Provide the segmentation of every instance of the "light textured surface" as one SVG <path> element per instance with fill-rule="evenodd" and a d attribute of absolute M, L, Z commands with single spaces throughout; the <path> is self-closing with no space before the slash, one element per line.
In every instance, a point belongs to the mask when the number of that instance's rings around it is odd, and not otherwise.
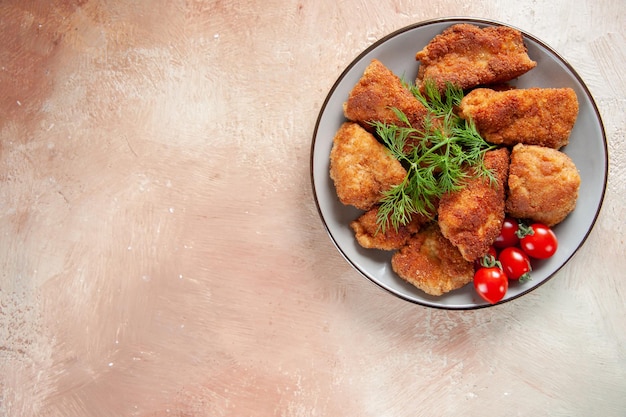
<path fill-rule="evenodd" d="M 626 256 L 625 46 L 626 5 L 623 0 L 439 1 L 343 1 L 303 2 L 294 0 L 52 1 L 8 0 L 0 5 L 0 416 L 54 416 L 448 416 L 471 415 L 622 417 L 626 411 Z M 364 48 L 394 30 L 425 19 L 458 15 L 490 18 L 522 28 L 551 45 L 578 70 L 598 102 L 609 142 L 610 170 L 605 202 L 595 227 L 584 246 L 555 278 L 529 295 L 499 307 L 467 312 L 449 312 L 421 307 L 396 299 L 359 276 L 334 248 L 317 215 L 309 180 L 309 150 L 316 116 L 328 91 L 345 66 Z"/>

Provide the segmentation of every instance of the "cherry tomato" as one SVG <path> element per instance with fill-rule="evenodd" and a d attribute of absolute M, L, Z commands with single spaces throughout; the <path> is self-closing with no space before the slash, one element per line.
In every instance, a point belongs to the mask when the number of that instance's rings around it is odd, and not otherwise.
<path fill-rule="evenodd" d="M 484 300 L 492 304 L 494 304 L 501 300 L 502 300 L 508 289 L 508 279 L 505 273 L 497 266 L 491 266 L 489 267 L 483 267 L 476 271 L 474 275 L 473 284 L 476 291 Z"/>
<path fill-rule="evenodd" d="M 509 279 L 515 280 L 519 280 L 522 282 L 527 282 L 530 278 L 530 273 L 532 269 L 530 264 L 530 260 L 525 252 L 516 247 L 510 247 L 503 249 L 498 258 L 503 270 Z"/>
<path fill-rule="evenodd" d="M 544 259 L 551 257 L 556 252 L 558 245 L 558 240 L 551 228 L 541 223 L 535 223 L 530 225 L 529 230 L 524 231 L 524 235 L 520 240 L 520 246 L 531 258 Z"/>
<path fill-rule="evenodd" d="M 485 265 L 483 264 L 485 255 L 486 256 L 490 256 L 495 261 L 497 258 L 497 251 L 494 246 L 490 246 L 487 253 L 482 257 L 480 257 L 474 261 L 474 270 L 477 271 L 477 270 Z"/>
<path fill-rule="evenodd" d="M 519 243 L 519 238 L 517 234 L 519 228 L 518 221 L 511 217 L 507 216 L 504 220 L 502 226 L 500 234 L 495 240 L 493 244 L 496 248 L 504 248 L 508 247 L 515 246 Z"/>

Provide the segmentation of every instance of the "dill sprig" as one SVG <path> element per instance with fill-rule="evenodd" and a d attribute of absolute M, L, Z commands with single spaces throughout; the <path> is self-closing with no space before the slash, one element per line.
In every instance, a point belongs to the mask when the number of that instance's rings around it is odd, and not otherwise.
<path fill-rule="evenodd" d="M 491 182 L 496 181 L 493 173 L 485 167 L 483 159 L 485 152 L 496 147 L 485 142 L 478 132 L 473 122 L 464 120 L 454 112 L 463 97 L 463 90 L 449 83 L 442 96 L 433 82 L 425 81 L 424 94 L 415 86 L 406 86 L 428 110 L 423 129 L 418 129 L 410 124 L 406 115 L 397 108 L 393 109 L 401 125 L 372 122 L 378 136 L 387 147 L 392 155 L 402 163 L 407 170 L 407 174 L 401 183 L 392 187 L 384 193 L 379 206 L 377 220 L 379 231 L 383 233 L 391 226 L 395 230 L 409 222 L 414 214 L 433 218 L 436 214 L 436 203 L 443 194 L 460 189 L 468 178 L 485 175 Z"/>

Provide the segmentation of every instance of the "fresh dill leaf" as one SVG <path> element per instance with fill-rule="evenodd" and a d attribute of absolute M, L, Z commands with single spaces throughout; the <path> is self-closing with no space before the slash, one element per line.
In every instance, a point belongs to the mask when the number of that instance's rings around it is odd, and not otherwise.
<path fill-rule="evenodd" d="M 428 112 L 419 130 L 411 125 L 406 115 L 400 109 L 392 108 L 401 125 L 372 122 L 378 136 L 387 147 L 392 155 L 406 167 L 407 173 L 403 181 L 385 192 L 380 202 L 377 220 L 379 231 L 384 232 L 390 227 L 397 231 L 399 227 L 408 223 L 414 214 L 434 218 L 436 201 L 445 193 L 460 189 L 468 178 L 485 175 L 492 183 L 496 180 L 494 174 L 484 166 L 484 152 L 496 148 L 483 140 L 473 123 L 458 116 L 455 112 L 463 97 L 463 90 L 447 82 L 445 91 L 442 95 L 431 80 L 425 80 L 423 94 L 418 87 L 404 84 L 426 108 Z"/>
<path fill-rule="evenodd" d="M 417 212 L 413 201 L 410 197 L 407 191 L 407 182 L 405 177 L 405 181 L 393 187 L 385 192 L 378 210 L 378 226 L 383 232 L 388 229 L 390 225 L 395 231 L 401 226 L 406 224 L 411 220 L 411 216 Z"/>
<path fill-rule="evenodd" d="M 405 150 L 409 139 L 416 136 L 419 132 L 413 128 L 401 127 L 394 124 L 387 124 L 377 121 L 370 124 L 375 128 L 378 135 L 394 157 L 402 162 L 408 160 Z"/>
<path fill-rule="evenodd" d="M 426 79 L 423 84 L 424 93 L 416 86 L 409 89 L 413 94 L 434 116 L 443 117 L 449 117 L 453 115 L 454 108 L 459 105 L 464 94 L 462 89 L 449 82 L 445 84 L 446 88 L 444 94 L 442 95 L 434 81 L 429 79 Z"/>
<path fill-rule="evenodd" d="M 417 96 L 418 93 L 419 95 L 419 87 L 415 84 L 410 82 L 405 79 L 405 75 L 404 73 L 400 79 L 401 83 L 401 84 L 415 96 Z"/>

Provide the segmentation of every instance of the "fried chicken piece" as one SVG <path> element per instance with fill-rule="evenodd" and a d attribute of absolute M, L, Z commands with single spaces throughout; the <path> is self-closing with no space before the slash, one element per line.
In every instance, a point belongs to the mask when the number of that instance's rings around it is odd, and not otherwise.
<path fill-rule="evenodd" d="M 392 256 L 391 262 L 393 271 L 405 280 L 428 294 L 437 296 L 462 287 L 472 281 L 474 270 L 473 263 L 464 259 L 458 249 L 449 242 L 441 233 L 437 223 L 432 223 L 410 239 L 407 244 Z"/>
<path fill-rule="evenodd" d="M 335 135 L 330 155 L 330 176 L 334 182 L 339 200 L 346 205 L 351 205 L 359 209 L 366 211 L 373 207 L 382 197 L 382 193 L 397 184 L 401 183 L 406 175 L 406 171 L 399 161 L 392 156 L 385 147 L 370 133 L 355 122 L 344 122 Z"/>
<path fill-rule="evenodd" d="M 498 182 L 492 183 L 487 177 L 474 177 L 468 180 L 467 185 L 457 191 L 447 193 L 443 195 L 439 203 L 438 218 L 442 234 L 456 246 L 466 261 L 473 261 L 487 253 L 489 247 L 500 233 L 505 214 L 505 190 L 509 166 L 509 152 L 507 147 L 485 152 L 484 163 L 486 168 L 490 169 Z"/>
<path fill-rule="evenodd" d="M 400 78 L 377 59 L 373 59 L 367 67 L 359 81 L 353 88 L 343 106 L 345 117 L 360 124 L 371 131 L 368 122 L 375 121 L 390 124 L 403 125 L 392 110 L 394 107 L 404 112 L 412 126 L 416 128 L 421 128 L 427 110 L 403 84 Z"/>
<path fill-rule="evenodd" d="M 539 146 L 518 144 L 512 149 L 511 156 L 510 172 L 508 180 L 509 189 L 506 204 L 506 210 L 511 216 L 523 219 L 529 219 L 546 224 L 548 226 L 553 226 L 564 220 L 575 209 L 581 179 L 578 171 L 574 163 L 569 156 L 562 152 L 554 149 Z"/>
<path fill-rule="evenodd" d="M 579 106 L 576 94 L 572 88 L 543 88 L 515 89 L 504 91 L 496 91 L 485 88 L 479 88 L 470 92 L 461 100 L 459 114 L 461 118 L 473 120 L 478 130 L 485 140 L 494 144 L 502 144 L 511 146 L 520 143 L 545 146 L 556 149 L 560 148 L 568 143 L 570 134 L 578 115 Z"/>
<path fill-rule="evenodd" d="M 525 73 L 535 67 L 537 63 L 529 58 L 521 32 L 512 28 L 504 26 L 498 26 L 481 28 L 471 24 L 456 24 L 446 29 L 440 34 L 436 36 L 420 51 L 416 55 L 416 60 L 420 61 L 416 83 L 423 92 L 423 84 L 425 80 L 432 79 L 440 92 L 445 91 L 445 83 L 449 82 L 464 89 L 468 89 L 481 85 L 507 82 Z"/>
<path fill-rule="evenodd" d="M 377 220 L 379 206 L 376 206 L 365 213 L 351 223 L 350 226 L 353 230 L 358 243 L 365 248 L 388 250 L 396 250 L 405 245 L 409 238 L 419 231 L 421 226 L 431 220 L 424 216 L 414 215 L 409 223 L 399 227 L 397 231 L 392 227 L 388 227 L 384 233 L 380 230 Z"/>

